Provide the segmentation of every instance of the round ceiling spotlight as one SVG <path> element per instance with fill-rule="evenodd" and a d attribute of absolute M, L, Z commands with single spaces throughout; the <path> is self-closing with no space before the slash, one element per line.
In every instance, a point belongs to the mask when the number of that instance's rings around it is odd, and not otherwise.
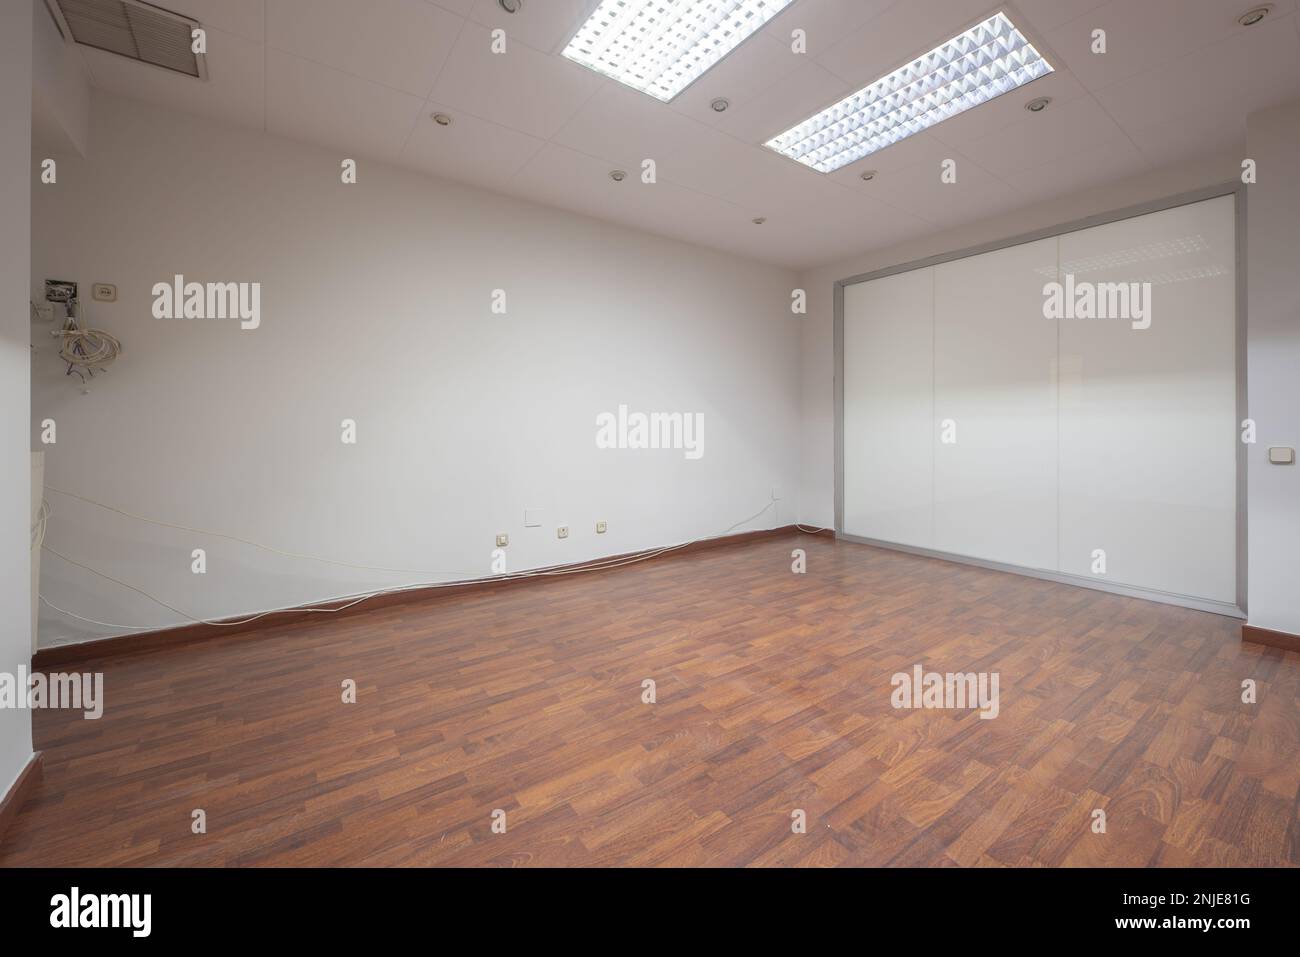
<path fill-rule="evenodd" d="M 445 127 L 452 125 L 453 119 L 449 114 L 438 112 L 440 113 L 433 113 L 431 117 L 437 125 Z"/>
<path fill-rule="evenodd" d="M 1273 5 L 1265 4 L 1250 10 L 1244 13 L 1237 18 L 1237 22 L 1243 26 L 1252 26 L 1258 23 L 1271 13 Z"/>
<path fill-rule="evenodd" d="M 721 113 L 726 111 L 730 105 L 729 100 L 723 97 L 719 97 L 712 100 L 710 104 L 711 108 L 714 112 Z"/>
<path fill-rule="evenodd" d="M 499 7 L 509 14 L 515 14 L 522 8 L 523 0 L 498 0 Z"/>
<path fill-rule="evenodd" d="M 872 181 L 878 174 L 878 170 L 867 170 L 862 173 L 860 177 L 863 181 Z"/>
<path fill-rule="evenodd" d="M 753 224 L 758 225 L 762 225 L 767 222 L 766 217 L 756 217 L 752 220 Z"/>
<path fill-rule="evenodd" d="M 625 180 L 627 174 L 624 170 L 618 169 L 610 171 L 609 175 L 612 180 L 616 182 L 621 182 Z"/>
<path fill-rule="evenodd" d="M 1031 112 L 1036 113 L 1043 112 L 1052 101 L 1050 97 L 1040 97 L 1030 101 L 1025 105 L 1025 109 Z"/>

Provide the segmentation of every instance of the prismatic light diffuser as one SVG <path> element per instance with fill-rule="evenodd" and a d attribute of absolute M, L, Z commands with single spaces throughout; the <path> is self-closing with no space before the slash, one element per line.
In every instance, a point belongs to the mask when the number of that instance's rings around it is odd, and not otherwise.
<path fill-rule="evenodd" d="M 603 0 L 562 51 L 566 58 L 667 103 L 791 3 L 793 0 Z"/>
<path fill-rule="evenodd" d="M 1053 68 L 1001 11 L 918 58 L 767 141 L 766 146 L 817 171 L 828 173 L 1052 72 Z"/>

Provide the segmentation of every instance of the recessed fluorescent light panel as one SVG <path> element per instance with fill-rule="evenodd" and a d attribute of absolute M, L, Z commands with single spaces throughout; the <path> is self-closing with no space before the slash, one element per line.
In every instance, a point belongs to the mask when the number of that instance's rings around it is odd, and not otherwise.
<path fill-rule="evenodd" d="M 562 52 L 564 57 L 667 103 L 790 4 L 794 0 L 603 0 Z"/>
<path fill-rule="evenodd" d="M 1049 73 L 1054 69 L 1001 11 L 990 18 L 768 141 L 766 146 L 817 171 L 829 173 Z"/>

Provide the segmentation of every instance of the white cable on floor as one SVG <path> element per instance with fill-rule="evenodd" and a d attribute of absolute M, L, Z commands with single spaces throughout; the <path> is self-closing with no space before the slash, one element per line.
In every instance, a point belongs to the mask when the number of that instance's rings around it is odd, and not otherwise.
<path fill-rule="evenodd" d="M 295 612 L 334 613 L 348 609 L 370 598 L 412 590 L 461 586 L 537 577 L 548 577 L 620 567 L 642 561 L 695 544 L 724 537 L 739 527 L 761 516 L 776 503 L 770 502 L 756 513 L 736 523 L 721 533 L 673 545 L 644 550 L 627 555 L 595 560 L 572 568 L 535 569 L 480 578 L 435 582 L 422 582 L 341 596 L 328 600 L 332 602 L 343 601 L 347 604 L 331 607 L 304 607 L 291 606 L 269 610 L 240 620 L 222 620 L 197 618 L 134 586 L 67 557 L 47 545 L 42 548 L 60 559 L 137 593 L 194 623 L 218 626 L 233 626 L 246 624 L 274 614 Z M 135 630 L 156 630 L 162 626 L 130 626 L 89 619 L 55 605 L 42 594 L 41 601 L 54 610 L 82 621 L 107 627 Z M 230 538 L 219 533 L 208 533 Z"/>

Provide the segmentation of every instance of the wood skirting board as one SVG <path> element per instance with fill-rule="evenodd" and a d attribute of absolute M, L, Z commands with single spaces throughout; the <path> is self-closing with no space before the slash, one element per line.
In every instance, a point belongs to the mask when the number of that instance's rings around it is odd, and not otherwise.
<path fill-rule="evenodd" d="M 1243 624 L 1241 630 L 1242 641 L 1257 643 L 1288 650 L 1300 652 L 1300 635 L 1258 627 L 1248 624 Z"/>
<path fill-rule="evenodd" d="M 145 652 L 161 647 L 193 642 L 219 635 L 228 636 L 262 628 L 269 624 L 286 624 L 311 618 L 313 613 L 300 606 L 235 625 L 197 623 L 153 631 L 38 649 L 31 660 L 33 669 L 40 670 L 93 659 Z M 447 586 L 435 586 L 377 595 L 336 614 L 346 616 L 389 605 L 425 601 L 432 598 L 449 597 L 471 589 L 497 589 L 528 582 L 546 581 L 544 576 L 524 576 L 516 578 L 488 579 Z M 739 533 L 668 548 L 667 557 L 706 549 L 752 542 L 794 534 L 806 534 L 834 537 L 833 530 L 804 531 L 794 524 L 770 529 Z M 638 552 L 603 557 L 584 562 L 553 566 L 529 571 L 575 571 L 642 554 Z M 347 604 L 352 598 L 311 603 L 311 608 L 331 608 Z M 247 616 L 238 614 L 228 619 L 235 621 Z"/>
<path fill-rule="evenodd" d="M 0 840 L 1 842 L 8 828 L 18 813 L 26 799 L 41 779 L 42 759 L 42 752 L 37 751 L 29 759 L 10 789 L 0 799 Z"/>

